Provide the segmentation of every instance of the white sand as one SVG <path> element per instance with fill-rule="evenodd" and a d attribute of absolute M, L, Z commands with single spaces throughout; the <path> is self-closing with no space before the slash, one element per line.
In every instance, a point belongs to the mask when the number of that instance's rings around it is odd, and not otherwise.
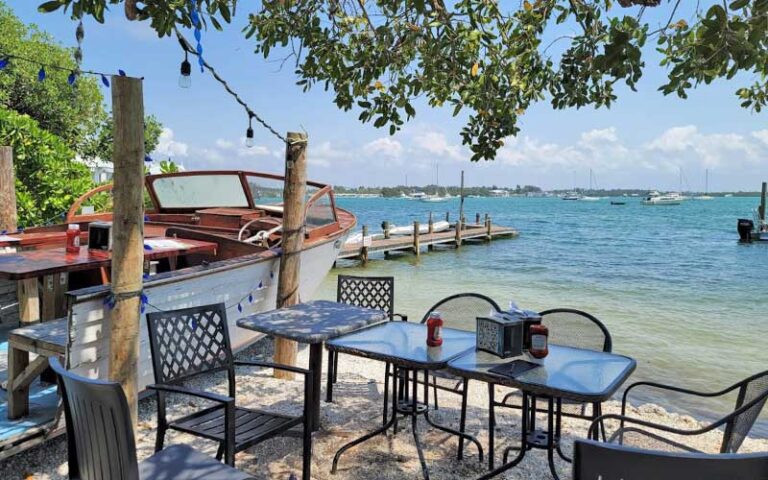
<path fill-rule="evenodd" d="M 313 478 L 342 480 L 363 479 L 421 479 L 421 470 L 411 434 L 410 420 L 401 422 L 401 430 L 397 435 L 379 436 L 354 448 L 343 455 L 336 476 L 330 473 L 332 459 L 339 446 L 380 425 L 383 399 L 382 386 L 384 367 L 382 363 L 341 354 L 339 364 L 339 382 L 335 387 L 333 404 L 322 403 L 322 430 L 314 435 Z M 429 428 L 424 420 L 420 418 L 418 428 L 433 479 L 473 479 L 484 473 L 487 463 L 479 464 L 475 446 L 467 446 L 464 462 L 456 461 L 457 437 Z M 238 386 L 238 404 L 295 413 L 301 411 L 302 381 L 285 381 L 272 379 L 271 370 L 242 369 Z M 287 479 L 292 471 L 300 478 L 301 462 L 301 441 L 297 438 L 280 438 L 269 440 L 236 456 L 237 466 L 260 479 Z M 0 479 L 66 479 L 66 441 L 61 437 L 0 463 Z M 476 435 L 485 449 L 487 445 L 487 388 L 485 384 L 470 382 L 467 432 Z M 497 409 L 496 456 L 497 466 L 501 461 L 500 456 L 506 446 L 515 444 L 519 437 L 520 417 L 518 410 Z M 515 479 L 550 479 L 545 451 L 532 450 L 518 466 L 496 478 Z M 141 402 L 137 457 L 141 459 L 153 454 L 155 435 L 155 401 L 149 399 Z M 668 413 L 658 406 L 649 404 L 630 409 L 630 414 L 651 421 L 688 429 L 695 428 L 700 424 L 692 417 Z M 440 391 L 439 396 L 440 410 L 431 416 L 436 422 L 457 428 L 460 408 L 459 396 Z M 563 426 L 563 449 L 570 454 L 573 439 L 586 436 L 587 421 L 565 419 Z M 217 451 L 215 443 L 169 431 L 165 445 L 179 442 L 188 443 L 212 455 Z M 694 439 L 690 445 L 701 450 L 717 452 L 723 434 L 717 431 Z M 270 358 L 272 345 L 265 339 L 239 355 L 243 359 Z M 226 379 L 222 376 L 209 376 L 197 380 L 192 386 L 206 388 L 226 394 Z M 168 410 L 172 414 L 186 413 L 203 405 L 200 401 L 179 396 L 173 399 L 175 405 Z M 768 451 L 768 440 L 746 439 L 741 452 Z M 570 464 L 558 459 L 557 464 L 562 479 L 570 478 Z M 609 402 L 604 408 L 606 413 L 618 413 L 619 402 Z M 305 347 L 299 354 L 299 363 L 307 365 L 308 351 Z M 499 388 L 497 400 L 503 391 Z"/>

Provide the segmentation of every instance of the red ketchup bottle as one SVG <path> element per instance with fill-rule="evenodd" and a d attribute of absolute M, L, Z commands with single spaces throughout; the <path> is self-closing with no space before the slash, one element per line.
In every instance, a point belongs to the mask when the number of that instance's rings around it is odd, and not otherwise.
<path fill-rule="evenodd" d="M 530 325 L 530 335 L 531 343 L 529 353 L 535 358 L 540 359 L 545 358 L 548 354 L 548 329 L 545 325 L 539 324 Z"/>
<path fill-rule="evenodd" d="M 441 346 L 443 342 L 442 333 L 443 323 L 444 323 L 440 316 L 439 312 L 434 311 L 429 314 L 426 324 L 428 329 L 426 342 L 428 346 L 432 347 Z"/>
<path fill-rule="evenodd" d="M 78 224 L 70 224 L 66 233 L 66 253 L 79 253 L 80 249 L 80 228 Z"/>

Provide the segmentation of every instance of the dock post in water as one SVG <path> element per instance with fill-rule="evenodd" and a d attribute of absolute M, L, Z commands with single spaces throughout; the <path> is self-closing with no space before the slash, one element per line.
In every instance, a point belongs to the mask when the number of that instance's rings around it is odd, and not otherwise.
<path fill-rule="evenodd" d="M 450 221 L 450 213 L 448 210 L 445 215 L 445 221 L 448 222 Z"/>
<path fill-rule="evenodd" d="M 143 283 L 144 239 L 143 205 L 144 161 L 144 116 L 142 79 L 114 75 L 111 80 L 114 130 L 114 186 L 113 190 L 114 206 L 113 220 L 112 291 L 115 303 L 111 311 L 109 373 L 109 379 L 120 382 L 127 398 L 134 432 L 137 428 L 139 342 L 141 295 Z"/>
<path fill-rule="evenodd" d="M 477 211 L 475 219 L 475 223 L 476 225 L 480 225 L 480 213 L 478 212 Z"/>
<path fill-rule="evenodd" d="M 768 194 L 768 182 L 762 182 L 761 199 L 761 203 L 759 209 L 759 218 L 762 223 L 765 224 L 766 218 L 766 213 L 767 205 L 766 205 Z"/>
<path fill-rule="evenodd" d="M 303 133 L 288 132 L 287 136 L 285 166 L 282 254 L 279 272 L 277 303 L 278 308 L 296 305 L 299 301 L 300 254 L 303 247 L 304 227 L 304 214 L 307 174 L 307 135 Z M 296 366 L 297 342 L 282 338 L 276 338 L 274 358 L 275 363 Z M 280 370 L 274 370 L 273 377 L 290 380 L 294 378 L 294 373 Z"/>
<path fill-rule="evenodd" d="M 413 251 L 416 256 L 420 256 L 420 232 L 419 234 L 420 225 L 418 221 L 414 221 L 413 226 Z"/>
<path fill-rule="evenodd" d="M 428 227 L 428 232 L 430 236 L 434 234 L 434 230 L 433 217 L 432 211 L 429 212 Z M 434 247 L 434 245 L 430 242 L 427 247 L 428 251 L 433 251 Z"/>
<path fill-rule="evenodd" d="M 382 227 L 383 231 L 384 239 L 388 239 L 390 238 L 390 234 L 389 229 L 390 231 L 390 226 L 389 222 L 385 220 L 385 221 L 382 222 Z"/>
<path fill-rule="evenodd" d="M 462 241 L 462 234 L 461 236 L 462 228 L 462 223 L 460 218 L 456 223 L 455 226 L 455 244 L 457 248 L 461 247 Z"/>
<path fill-rule="evenodd" d="M 487 241 L 491 241 L 492 239 L 492 222 L 490 217 L 488 216 L 485 221 L 485 225 L 487 233 Z"/>
<path fill-rule="evenodd" d="M 363 224 L 362 229 L 362 245 L 361 250 L 360 259 L 363 265 L 366 265 L 368 262 L 368 248 L 366 245 L 366 238 L 368 235 L 368 226 Z"/>
<path fill-rule="evenodd" d="M 459 218 L 463 224 L 465 223 L 464 208 L 464 170 L 461 171 L 460 186 L 460 199 Z"/>

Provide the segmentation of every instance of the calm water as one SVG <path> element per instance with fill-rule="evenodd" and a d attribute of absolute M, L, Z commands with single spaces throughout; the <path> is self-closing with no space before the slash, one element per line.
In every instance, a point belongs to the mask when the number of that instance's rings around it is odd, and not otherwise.
<path fill-rule="evenodd" d="M 573 307 L 593 313 L 607 325 L 613 336 L 614 351 L 634 357 L 639 363 L 632 380 L 649 379 L 713 391 L 768 367 L 768 244 L 739 245 L 735 228 L 737 218 L 747 216 L 758 203 L 758 198 L 720 198 L 710 201 L 689 201 L 679 206 L 643 207 L 637 198 L 628 198 L 626 206 L 611 206 L 609 201 L 577 202 L 554 199 L 509 198 L 505 199 L 465 199 L 466 218 L 473 221 L 475 212 L 491 214 L 494 223 L 517 227 L 520 238 L 421 255 L 420 260 L 407 253 L 394 259 L 373 261 L 364 269 L 348 263 L 330 272 L 317 297 L 335 299 L 336 274 L 393 275 L 396 279 L 396 310 L 418 320 L 441 297 L 468 290 L 488 294 L 504 307 L 512 298 L 522 307 L 538 310 L 556 307 Z M 459 200 L 437 205 L 399 199 L 339 199 L 339 205 L 352 211 L 374 232 L 384 219 L 401 226 L 417 220 L 425 222 L 430 209 L 440 220 L 448 209 L 455 219 Z M 683 403 L 679 398 L 649 396 L 639 398 L 660 403 L 666 407 L 708 417 L 732 407 L 732 402 Z M 761 436 L 768 435 L 768 420 L 758 425 Z"/>

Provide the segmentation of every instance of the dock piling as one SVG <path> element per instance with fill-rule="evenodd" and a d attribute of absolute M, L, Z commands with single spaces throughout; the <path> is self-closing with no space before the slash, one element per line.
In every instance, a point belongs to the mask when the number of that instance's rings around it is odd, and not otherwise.
<path fill-rule="evenodd" d="M 416 256 L 420 256 L 420 232 L 419 234 L 420 225 L 418 221 L 414 221 L 413 226 L 413 232 L 414 230 L 413 239 L 413 251 Z"/>
<path fill-rule="evenodd" d="M 368 237 L 368 226 L 363 224 L 362 229 L 362 245 L 361 250 L 360 259 L 363 265 L 366 265 L 368 262 L 368 247 L 366 244 L 366 237 Z"/>
<path fill-rule="evenodd" d="M 461 247 L 462 239 L 462 234 L 461 236 L 462 228 L 462 223 L 460 218 L 456 223 L 455 228 L 455 244 L 457 248 Z"/>
<path fill-rule="evenodd" d="M 389 222 L 385 220 L 385 221 L 382 222 L 382 227 L 383 231 L 384 239 L 389 239 L 390 235 L 389 230 L 390 230 L 390 226 Z"/>
<path fill-rule="evenodd" d="M 450 221 L 450 213 L 448 210 L 445 215 L 445 221 L 448 222 Z"/>
<path fill-rule="evenodd" d="M 478 211 L 476 214 L 475 220 L 475 224 L 478 225 L 480 224 L 480 214 Z"/>
<path fill-rule="evenodd" d="M 488 217 L 487 215 L 485 222 L 485 226 L 487 233 L 487 241 L 491 241 L 492 239 L 492 222 L 489 215 Z"/>
<path fill-rule="evenodd" d="M 759 217 L 760 221 L 764 224 L 766 220 L 766 211 L 767 207 L 766 205 L 768 194 L 768 182 L 762 182 L 761 199 L 759 210 Z"/>

